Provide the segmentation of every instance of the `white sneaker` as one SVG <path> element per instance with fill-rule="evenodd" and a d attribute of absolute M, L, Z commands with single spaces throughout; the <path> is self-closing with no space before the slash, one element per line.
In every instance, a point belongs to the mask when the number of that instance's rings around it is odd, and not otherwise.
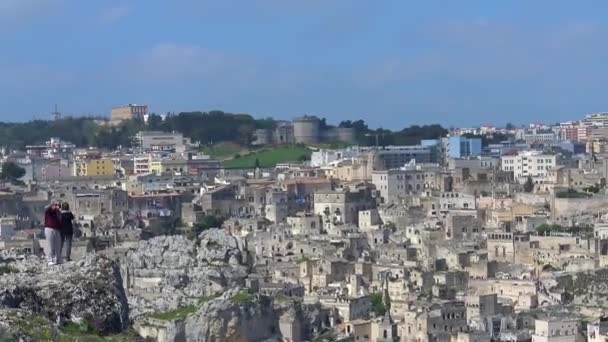
<path fill-rule="evenodd" d="M 56 263 L 51 261 L 52 262 L 48 262 L 48 266 L 52 266 L 56 265 Z"/>

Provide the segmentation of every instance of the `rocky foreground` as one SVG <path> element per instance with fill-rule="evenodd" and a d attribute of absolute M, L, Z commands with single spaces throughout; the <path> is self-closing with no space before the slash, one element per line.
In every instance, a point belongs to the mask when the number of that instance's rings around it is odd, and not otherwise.
<path fill-rule="evenodd" d="M 48 267 L 43 257 L 5 253 L 0 254 L 0 341 L 134 341 L 146 339 L 152 341 L 277 341 L 287 338 L 305 340 L 324 330 L 333 314 L 316 304 L 311 305 L 283 296 L 272 297 L 264 296 L 244 287 L 245 282 L 251 271 L 251 260 L 242 241 L 219 230 L 210 230 L 201 234 L 195 242 L 180 236 L 163 236 L 143 241 L 122 260 L 118 261 L 96 254 L 91 254 L 79 261 Z"/>
<path fill-rule="evenodd" d="M 123 333 L 129 326 L 129 308 L 118 264 L 104 257 L 92 254 L 80 261 L 50 267 L 46 265 L 46 259 L 39 257 L 4 253 L 0 255 L 0 336 L 17 336 L 24 340 L 57 340 L 62 330 L 76 330 L 83 334 L 108 335 Z"/>

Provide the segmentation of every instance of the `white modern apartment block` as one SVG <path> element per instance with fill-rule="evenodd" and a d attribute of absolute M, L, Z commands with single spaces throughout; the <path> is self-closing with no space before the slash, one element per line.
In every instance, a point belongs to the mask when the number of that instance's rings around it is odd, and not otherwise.
<path fill-rule="evenodd" d="M 554 131 L 550 129 L 540 130 L 542 129 L 533 128 L 531 129 L 521 129 L 516 131 L 516 139 L 523 140 L 530 144 L 533 143 L 543 143 L 554 142 L 559 140 L 559 133 Z"/>
<path fill-rule="evenodd" d="M 158 152 L 163 151 L 169 151 L 181 153 L 185 150 L 185 143 L 183 135 L 179 133 L 158 132 L 154 131 L 141 131 L 135 137 L 135 141 L 137 146 L 144 151 L 154 151 Z"/>
<path fill-rule="evenodd" d="M 363 152 L 357 147 L 350 147 L 346 149 L 331 150 L 321 149 L 312 153 L 311 158 L 311 166 L 316 167 L 320 167 L 328 165 L 333 162 L 338 160 L 354 158 L 359 156 Z"/>
<path fill-rule="evenodd" d="M 137 155 L 135 156 L 134 157 L 134 173 L 137 174 L 142 174 L 149 173 L 151 172 L 150 168 L 150 164 L 151 156 L 149 155 Z"/>
<path fill-rule="evenodd" d="M 578 333 L 578 321 L 573 319 L 537 319 L 535 322 L 535 332 L 532 336 L 532 342 L 576 342 Z"/>
<path fill-rule="evenodd" d="M 545 177 L 550 169 L 556 166 L 557 162 L 557 159 L 555 155 L 546 154 L 536 151 L 526 151 L 518 154 L 519 155 L 505 156 L 501 157 L 502 170 L 508 172 L 513 172 L 514 178 L 521 181 L 525 181 L 529 177 L 535 178 L 538 177 Z"/>

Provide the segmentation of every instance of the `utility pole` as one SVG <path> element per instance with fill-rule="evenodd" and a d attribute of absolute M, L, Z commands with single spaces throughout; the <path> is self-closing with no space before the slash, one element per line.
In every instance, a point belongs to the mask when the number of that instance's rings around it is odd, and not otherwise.
<path fill-rule="evenodd" d="M 51 114 L 54 120 L 58 120 L 61 119 L 61 114 L 58 110 L 58 107 L 56 103 L 54 109 L 55 110 Z"/>

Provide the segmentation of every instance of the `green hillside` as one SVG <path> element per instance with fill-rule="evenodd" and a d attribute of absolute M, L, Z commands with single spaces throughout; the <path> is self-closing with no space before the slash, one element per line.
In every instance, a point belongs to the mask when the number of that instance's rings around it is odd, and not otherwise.
<path fill-rule="evenodd" d="M 241 168 L 254 167 L 257 159 L 259 162 L 260 167 L 272 167 L 279 163 L 303 161 L 304 160 L 309 160 L 312 153 L 310 149 L 303 146 L 297 146 L 280 146 L 272 148 L 267 148 L 253 152 L 244 156 L 235 156 L 233 159 L 224 161 L 223 166 L 231 168 Z"/>

